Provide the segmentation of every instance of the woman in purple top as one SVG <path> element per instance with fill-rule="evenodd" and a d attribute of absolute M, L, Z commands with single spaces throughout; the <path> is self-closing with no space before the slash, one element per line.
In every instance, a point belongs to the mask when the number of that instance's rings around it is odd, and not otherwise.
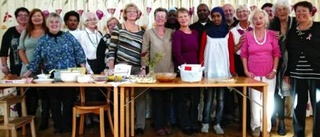
<path fill-rule="evenodd" d="M 268 14 L 264 11 L 260 9 L 256 9 L 251 15 L 250 20 L 254 27 L 253 30 L 244 34 L 244 40 L 242 44 L 241 51 L 241 56 L 245 73 L 247 77 L 254 78 L 255 80 L 262 81 L 268 83 L 267 109 L 268 131 L 269 133 L 271 130 L 271 118 L 273 111 L 273 107 L 276 77 L 275 77 L 279 59 L 280 55 L 280 51 L 277 37 L 275 32 L 267 30 L 268 22 L 269 24 Z M 261 115 L 262 113 L 262 109 L 257 103 L 262 104 L 262 98 L 261 93 L 255 90 L 250 89 L 250 96 L 253 100 L 251 103 L 251 121 L 252 137 L 260 136 L 262 119 Z"/>
<path fill-rule="evenodd" d="M 198 39 L 198 33 L 194 30 L 190 30 L 189 25 L 190 17 L 188 13 L 188 10 L 184 8 L 180 8 L 177 12 L 177 16 L 179 24 L 180 24 L 180 28 L 174 32 L 172 42 L 172 49 L 175 68 L 177 70 L 178 66 L 184 64 L 199 64 L 198 60 L 198 53 L 199 48 Z M 199 130 L 198 122 L 197 117 L 198 119 L 198 111 L 197 109 L 200 97 L 200 93 L 197 88 L 178 88 L 173 94 L 176 107 L 176 111 L 178 123 L 184 134 L 190 135 Z M 190 100 L 190 104 L 189 109 L 185 108 L 187 100 Z"/>

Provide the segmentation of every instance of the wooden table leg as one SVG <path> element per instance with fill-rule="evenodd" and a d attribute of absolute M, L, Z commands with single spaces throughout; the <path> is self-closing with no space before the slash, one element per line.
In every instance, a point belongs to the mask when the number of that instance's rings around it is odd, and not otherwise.
<path fill-rule="evenodd" d="M 125 120 L 125 115 L 124 117 L 125 109 L 124 103 L 125 97 L 125 89 L 126 88 L 122 87 L 120 89 L 120 137 L 124 137 L 125 136 L 125 132 L 124 127 L 125 129 L 125 122 L 124 124 Z"/>
<path fill-rule="evenodd" d="M 242 111 L 242 137 L 246 137 L 246 132 L 247 116 L 247 97 L 246 99 L 247 93 L 247 87 L 243 87 L 243 96 L 244 94 L 243 99 L 243 101 L 242 106 L 243 104 Z"/>
<path fill-rule="evenodd" d="M 126 88 L 125 92 L 126 91 L 125 95 L 126 93 L 125 97 L 126 95 L 125 99 L 125 103 L 126 105 L 127 103 L 126 110 L 125 109 L 126 121 L 126 137 L 129 137 L 130 135 L 130 131 L 129 133 L 130 129 L 130 120 L 129 116 L 130 110 L 130 104 L 127 104 L 129 102 L 130 95 L 129 97 L 130 93 L 129 94 L 130 90 L 129 88 Z"/>
<path fill-rule="evenodd" d="M 134 134 L 135 131 L 135 127 L 134 129 L 135 122 L 134 118 L 135 114 L 134 107 L 135 109 L 135 101 L 134 100 L 135 96 L 135 92 L 133 87 L 131 87 L 131 102 L 132 100 L 131 105 L 131 119 L 130 117 L 131 121 L 131 136 L 134 137 L 135 136 L 135 132 Z"/>
<path fill-rule="evenodd" d="M 118 94 L 118 87 L 114 87 L 113 91 L 114 91 L 113 97 L 114 101 L 114 137 L 118 137 L 119 135 L 119 109 Z"/>
<path fill-rule="evenodd" d="M 22 111 L 21 109 L 22 113 L 22 116 L 27 116 L 27 109 L 26 104 L 25 97 L 24 97 L 21 103 L 21 107 Z M 22 87 L 20 87 L 20 92 L 21 96 L 24 96 L 25 94 L 24 88 Z M 24 124 L 22 127 L 22 134 L 25 135 L 26 131 L 26 127 Z"/>
<path fill-rule="evenodd" d="M 268 106 L 267 101 L 268 94 L 267 87 L 267 86 L 264 86 L 263 89 L 262 93 L 263 91 L 263 137 L 267 137 L 268 135 L 267 126 L 268 128 L 267 124 L 268 126 L 267 116 L 268 118 L 267 113 L 267 107 L 268 109 L 267 104 Z"/>

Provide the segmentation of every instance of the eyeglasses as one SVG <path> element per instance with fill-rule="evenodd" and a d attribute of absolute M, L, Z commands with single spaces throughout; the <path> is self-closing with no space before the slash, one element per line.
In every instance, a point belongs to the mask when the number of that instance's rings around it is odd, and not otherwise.
<path fill-rule="evenodd" d="M 18 17 L 29 17 L 29 15 L 27 14 L 18 14 L 17 18 Z"/>
<path fill-rule="evenodd" d="M 237 13 L 247 13 L 249 11 L 247 10 L 241 10 L 237 11 Z"/>
<path fill-rule="evenodd" d="M 126 11 L 126 13 L 139 13 L 135 10 L 129 11 L 130 10 Z"/>
<path fill-rule="evenodd" d="M 97 21 L 97 19 L 95 18 L 91 19 L 87 19 L 86 21 Z"/>
<path fill-rule="evenodd" d="M 115 26 L 119 23 L 110 23 L 108 24 L 106 25 L 108 26 Z"/>
<path fill-rule="evenodd" d="M 156 18 L 166 18 L 166 16 L 156 15 Z"/>

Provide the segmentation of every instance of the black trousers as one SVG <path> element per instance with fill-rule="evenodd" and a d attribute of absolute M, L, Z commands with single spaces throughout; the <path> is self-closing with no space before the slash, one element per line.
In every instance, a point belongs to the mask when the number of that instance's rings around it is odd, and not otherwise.
<path fill-rule="evenodd" d="M 183 129 L 195 129 L 199 128 L 198 125 L 198 106 L 200 98 L 200 88 L 175 88 L 174 95 L 174 99 L 176 102 L 176 115 L 178 122 L 179 127 Z M 187 105 L 187 101 L 189 100 L 190 101 L 190 105 Z"/>
<path fill-rule="evenodd" d="M 38 106 L 38 89 L 36 88 L 30 88 L 26 91 L 25 96 L 26 94 L 26 100 L 27 114 L 30 115 L 34 115 L 34 116 L 36 115 L 36 111 Z"/>
<path fill-rule="evenodd" d="M 166 127 L 169 121 L 170 109 L 169 104 L 170 106 L 170 94 L 171 90 L 153 90 L 152 88 L 151 92 L 152 100 L 152 110 L 153 114 L 154 124 L 156 130 Z"/>
<path fill-rule="evenodd" d="M 279 95 L 277 90 L 276 89 L 274 96 L 275 101 L 274 106 L 274 111 L 273 115 L 274 117 L 277 113 L 277 115 L 279 119 L 280 120 L 284 120 L 285 116 L 284 115 L 285 108 L 284 110 L 285 103 L 284 105 L 285 101 L 285 97 L 283 98 L 282 99 L 280 95 Z"/>
<path fill-rule="evenodd" d="M 315 137 L 320 137 L 320 80 L 300 79 L 292 78 L 290 79 L 292 88 L 293 110 L 294 108 L 293 117 L 293 122 L 294 134 L 298 137 L 305 137 L 305 130 L 306 110 L 308 99 L 308 91 L 310 94 L 310 98 L 313 110 L 313 131 L 312 136 Z"/>
<path fill-rule="evenodd" d="M 54 126 L 55 130 L 62 131 L 62 130 L 71 131 L 72 125 L 72 110 L 76 96 L 75 88 L 66 88 L 62 87 L 56 88 L 58 87 L 53 87 L 51 88 L 47 88 L 49 97 L 49 99 Z"/>

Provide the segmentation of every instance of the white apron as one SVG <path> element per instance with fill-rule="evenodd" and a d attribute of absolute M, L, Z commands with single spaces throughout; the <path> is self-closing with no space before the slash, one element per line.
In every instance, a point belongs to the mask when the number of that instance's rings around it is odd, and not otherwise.
<path fill-rule="evenodd" d="M 204 64 L 205 68 L 204 73 L 205 73 L 205 77 L 209 79 L 226 79 L 231 77 L 230 70 L 229 58 L 228 45 L 228 39 L 229 35 L 225 35 L 227 36 L 224 38 L 212 38 L 208 36 L 207 37 L 207 42 L 206 47 L 204 53 Z"/>

